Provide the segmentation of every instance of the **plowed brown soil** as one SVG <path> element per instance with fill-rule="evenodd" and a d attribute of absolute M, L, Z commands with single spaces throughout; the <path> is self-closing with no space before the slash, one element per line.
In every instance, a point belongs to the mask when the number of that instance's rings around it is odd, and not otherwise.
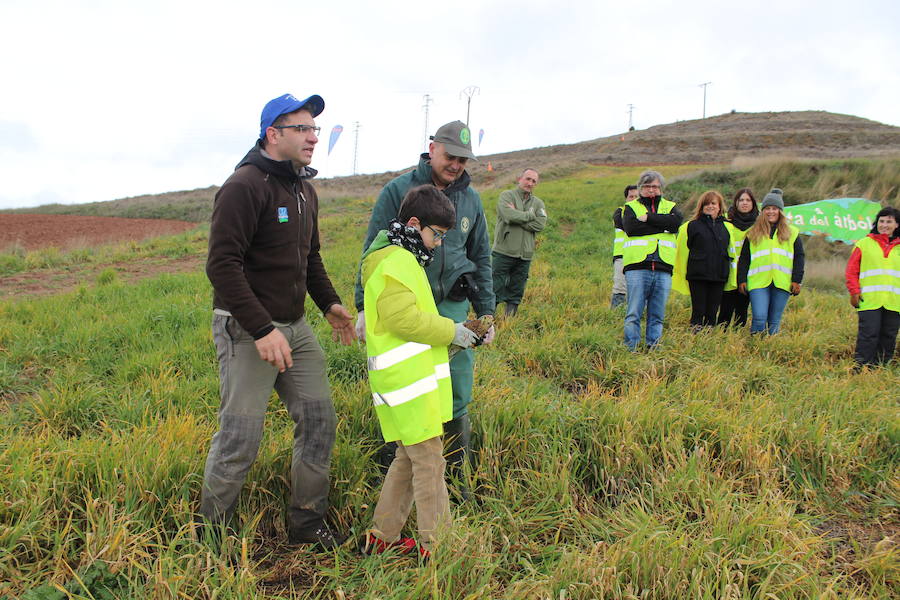
<path fill-rule="evenodd" d="M 183 232 L 196 226 L 196 223 L 181 221 L 154 219 L 139 219 L 66 215 L 20 214 L 0 214 L 0 251 L 18 246 L 31 250 L 52 246 L 67 249 L 126 241 L 140 240 Z"/>
<path fill-rule="evenodd" d="M 28 250 L 56 247 L 64 251 L 79 248 L 142 240 L 179 233 L 196 227 L 196 223 L 171 220 L 65 215 L 19 214 L 0 214 L 0 252 L 12 250 L 18 247 Z M 182 272 L 201 268 L 205 257 L 204 253 L 176 258 L 157 257 L 113 263 L 74 265 L 58 268 L 44 268 L 0 277 L 0 299 L 62 293 L 86 283 L 90 284 L 102 270 L 112 269 L 121 280 L 131 282 L 165 273 Z"/>

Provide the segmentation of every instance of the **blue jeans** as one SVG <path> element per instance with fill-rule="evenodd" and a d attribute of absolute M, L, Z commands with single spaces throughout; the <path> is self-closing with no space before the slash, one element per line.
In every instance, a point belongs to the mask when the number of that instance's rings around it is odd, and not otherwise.
<path fill-rule="evenodd" d="M 625 275 L 627 286 L 627 309 L 624 326 L 624 340 L 627 347 L 631 350 L 635 350 L 640 341 L 641 333 L 641 320 L 646 307 L 647 316 L 645 340 L 648 347 L 653 348 L 658 344 L 662 334 L 665 307 L 671 288 L 671 273 L 642 269 L 638 270 L 625 271 Z"/>
<path fill-rule="evenodd" d="M 771 284 L 767 287 L 750 290 L 749 295 L 752 311 L 751 334 L 766 332 L 771 335 L 779 332 L 782 315 L 791 294 Z"/>

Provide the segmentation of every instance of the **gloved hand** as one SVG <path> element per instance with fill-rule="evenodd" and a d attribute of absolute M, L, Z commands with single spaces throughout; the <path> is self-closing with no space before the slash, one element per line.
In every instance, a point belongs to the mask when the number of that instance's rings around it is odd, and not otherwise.
<path fill-rule="evenodd" d="M 851 305 L 855 308 L 859 308 L 859 304 L 863 299 L 861 294 L 851 294 L 850 297 L 850 301 Z"/>
<path fill-rule="evenodd" d="M 455 335 L 452 341 L 452 343 L 464 349 L 472 347 L 478 340 L 477 334 L 471 330 L 465 327 L 464 323 L 460 322 L 455 324 Z"/>
<path fill-rule="evenodd" d="M 357 336 L 360 341 L 365 342 L 365 322 L 364 311 L 359 311 L 357 320 L 355 326 L 355 331 Z"/>
<path fill-rule="evenodd" d="M 486 345 L 491 344 L 494 340 L 496 332 L 494 325 L 491 325 L 488 331 L 484 336 L 482 340 L 482 344 Z"/>

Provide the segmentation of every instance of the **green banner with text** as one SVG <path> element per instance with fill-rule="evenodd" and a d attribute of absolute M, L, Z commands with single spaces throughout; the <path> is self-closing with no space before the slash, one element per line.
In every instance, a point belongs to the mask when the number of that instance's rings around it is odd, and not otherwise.
<path fill-rule="evenodd" d="M 877 214 L 882 207 L 880 203 L 861 198 L 839 198 L 818 201 L 800 205 L 786 206 L 784 212 L 794 226 L 798 227 L 801 233 L 808 235 L 825 235 L 829 241 L 840 241 L 852 245 L 871 231 Z"/>

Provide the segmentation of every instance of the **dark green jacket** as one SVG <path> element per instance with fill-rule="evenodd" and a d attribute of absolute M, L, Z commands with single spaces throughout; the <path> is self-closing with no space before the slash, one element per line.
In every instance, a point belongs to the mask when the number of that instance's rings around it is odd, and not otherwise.
<path fill-rule="evenodd" d="M 502 192 L 497 202 L 497 220 L 496 224 L 493 251 L 506 256 L 527 260 L 531 260 L 534 254 L 536 233 L 543 230 L 547 221 L 547 215 L 543 201 L 531 194 L 526 198 L 525 192 L 518 187 L 514 189 Z"/>
<path fill-rule="evenodd" d="M 456 209 L 456 223 L 436 250 L 433 262 L 425 269 L 437 305 L 443 301 L 458 278 L 465 273 L 471 273 L 480 289 L 473 305 L 476 314 L 480 316 L 494 313 L 495 301 L 493 288 L 489 241 L 485 214 L 479 194 L 469 186 L 470 180 L 468 173 L 464 171 L 460 177 L 444 190 Z M 374 206 L 363 246 L 364 254 L 380 230 L 387 229 L 390 220 L 397 217 L 402 199 L 410 188 L 426 184 L 433 184 L 429 157 L 427 153 L 421 155 L 417 168 L 395 178 L 384 187 Z M 355 289 L 355 303 L 357 310 L 363 310 L 363 289 L 358 273 Z"/>

